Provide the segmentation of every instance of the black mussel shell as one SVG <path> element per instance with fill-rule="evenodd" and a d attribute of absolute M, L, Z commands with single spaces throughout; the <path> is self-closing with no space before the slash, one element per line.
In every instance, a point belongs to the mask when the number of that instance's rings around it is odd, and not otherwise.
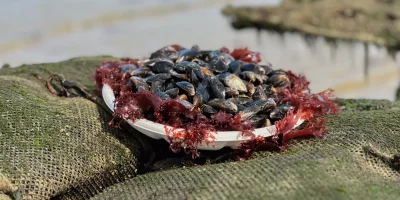
<path fill-rule="evenodd" d="M 210 80 L 210 86 L 212 90 L 213 96 L 216 98 L 221 99 L 225 99 L 225 86 L 215 77 L 211 77 Z"/>
<path fill-rule="evenodd" d="M 218 56 L 213 58 L 212 58 L 210 62 L 209 63 L 212 70 L 217 73 L 222 73 L 227 71 L 229 67 L 228 67 L 227 63 L 225 63 L 224 59 Z"/>
<path fill-rule="evenodd" d="M 207 105 L 212 106 L 212 107 L 218 109 L 216 110 L 221 110 L 228 113 L 236 113 L 238 109 L 236 105 L 230 101 L 221 99 L 213 99 L 208 102 L 207 101 Z"/>
<path fill-rule="evenodd" d="M 176 85 L 180 88 L 184 90 L 189 96 L 194 96 L 195 94 L 195 89 L 192 83 L 187 82 L 185 81 L 180 81 L 182 82 L 177 82 Z"/>
<path fill-rule="evenodd" d="M 137 66 L 136 66 L 132 64 L 125 64 L 127 65 L 123 65 L 121 68 L 120 72 L 123 73 L 124 73 L 135 70 L 136 68 L 137 70 Z"/>

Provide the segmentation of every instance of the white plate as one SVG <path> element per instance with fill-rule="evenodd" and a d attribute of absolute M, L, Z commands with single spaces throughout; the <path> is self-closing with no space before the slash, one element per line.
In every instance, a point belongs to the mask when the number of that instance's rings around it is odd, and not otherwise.
<path fill-rule="evenodd" d="M 237 149 L 242 141 L 250 139 L 250 137 L 243 137 L 240 131 L 219 131 L 215 134 L 214 147 L 212 144 L 208 145 L 203 141 L 201 145 L 197 146 L 199 150 L 218 150 L 224 147 L 229 147 L 233 149 Z M 163 124 L 157 123 L 144 119 L 139 119 L 134 122 L 127 120 L 128 123 L 137 130 L 146 135 L 152 138 L 157 139 L 163 139 L 169 142 L 166 135 Z M 109 85 L 105 84 L 102 89 L 102 95 L 105 102 L 110 109 L 114 112 L 114 102 L 115 98 L 114 93 L 112 89 Z M 255 136 L 269 137 L 275 135 L 276 131 L 276 127 L 274 125 L 272 126 L 255 129 L 253 132 Z M 298 126 L 305 121 L 303 120 L 301 118 L 293 128 Z M 167 126 L 171 129 L 172 127 Z"/>

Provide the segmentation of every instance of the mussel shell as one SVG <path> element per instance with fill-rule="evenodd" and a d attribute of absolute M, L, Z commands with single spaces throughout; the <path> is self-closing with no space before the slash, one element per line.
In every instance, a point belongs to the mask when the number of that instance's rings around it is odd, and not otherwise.
<path fill-rule="evenodd" d="M 157 79 L 159 80 L 156 80 L 152 82 L 151 83 L 151 91 L 154 93 L 159 92 L 163 92 L 165 89 L 165 84 L 164 86 L 165 80 Z"/>
<path fill-rule="evenodd" d="M 276 107 L 276 102 L 271 98 L 269 98 L 265 100 L 260 100 L 254 101 L 247 106 L 250 108 L 255 106 L 260 107 L 261 110 L 259 111 L 265 111 Z"/>
<path fill-rule="evenodd" d="M 239 91 L 231 88 L 229 87 L 225 87 L 226 95 L 226 97 L 237 97 L 239 95 Z"/>
<path fill-rule="evenodd" d="M 236 104 L 237 108 L 238 108 L 238 112 L 243 111 L 246 107 L 246 106 L 238 104 Z"/>
<path fill-rule="evenodd" d="M 219 75 L 218 76 L 219 80 L 220 80 L 227 86 L 234 90 L 238 90 L 240 92 L 247 92 L 247 88 L 244 82 L 237 76 L 228 72 L 226 72 Z"/>
<path fill-rule="evenodd" d="M 200 108 L 202 113 L 204 114 L 208 114 L 208 115 L 217 113 L 217 110 L 210 106 L 206 104 L 202 105 Z"/>
<path fill-rule="evenodd" d="M 205 61 L 205 59 L 208 55 L 208 53 L 204 54 L 203 55 L 203 51 L 200 51 L 200 52 L 195 59 L 192 60 L 192 62 L 196 62 L 199 66 L 204 67 L 207 65 L 209 64 Z"/>
<path fill-rule="evenodd" d="M 170 79 L 168 83 L 169 84 L 166 84 L 165 90 L 169 90 L 175 88 L 176 88 L 175 81 L 172 79 Z"/>
<path fill-rule="evenodd" d="M 175 63 L 174 69 L 179 72 L 187 72 L 189 67 L 190 62 L 188 61 L 184 61 L 180 62 L 176 64 Z"/>
<path fill-rule="evenodd" d="M 255 83 L 256 81 L 256 74 L 254 72 L 250 71 L 242 71 L 239 76 L 241 78 L 251 83 Z"/>
<path fill-rule="evenodd" d="M 193 84 L 190 83 L 185 81 L 183 81 L 175 83 L 178 87 L 182 89 L 190 96 L 194 96 L 195 94 L 195 86 L 194 88 Z"/>
<path fill-rule="evenodd" d="M 191 48 L 191 50 L 198 52 L 200 51 L 200 47 L 197 45 L 193 45 Z"/>
<path fill-rule="evenodd" d="M 158 74 L 157 74 L 150 76 L 146 78 L 145 79 L 146 82 L 150 83 L 154 81 L 161 80 L 167 80 L 171 78 L 171 74 L 169 73 L 160 73 Z"/>
<path fill-rule="evenodd" d="M 243 97 L 240 97 L 236 98 L 232 98 L 226 99 L 238 105 L 241 105 L 246 106 L 253 102 L 253 99 L 252 99 L 248 97 L 247 98 Z"/>
<path fill-rule="evenodd" d="M 256 93 L 252 96 L 255 101 L 258 100 L 266 100 L 268 99 L 268 95 L 266 93 L 263 89 L 261 85 L 259 85 L 256 89 Z"/>
<path fill-rule="evenodd" d="M 146 87 L 139 85 L 141 86 L 137 87 L 137 92 L 144 91 L 148 91 L 149 88 L 144 88 Z"/>
<path fill-rule="evenodd" d="M 210 85 L 211 79 L 212 76 L 206 75 L 205 76 L 205 77 L 202 81 L 202 85 L 203 85 L 207 87 Z"/>
<path fill-rule="evenodd" d="M 177 97 L 174 99 L 188 100 L 188 98 L 186 94 L 182 94 Z"/>
<path fill-rule="evenodd" d="M 176 101 L 183 105 L 185 107 L 191 110 L 192 109 L 194 108 L 194 105 L 186 100 L 180 99 L 176 99 Z"/>
<path fill-rule="evenodd" d="M 163 58 L 155 58 L 153 59 L 149 59 L 144 61 L 143 65 L 146 67 L 150 67 L 150 68 L 154 66 L 157 62 L 168 62 L 172 64 L 174 63 L 171 60 Z"/>
<path fill-rule="evenodd" d="M 261 84 L 262 88 L 267 96 L 273 95 L 275 92 L 275 90 L 272 85 L 262 84 L 262 86 Z"/>
<path fill-rule="evenodd" d="M 220 56 L 221 57 L 225 60 L 223 61 L 228 65 L 233 61 L 235 60 L 230 54 L 226 53 L 221 53 Z"/>
<path fill-rule="evenodd" d="M 207 85 L 201 83 L 199 84 L 198 85 L 197 90 L 194 97 L 193 98 L 193 103 L 196 107 L 197 106 L 201 105 L 205 103 L 209 100 L 210 96 L 210 94 L 208 90 Z"/>
<path fill-rule="evenodd" d="M 131 76 L 140 76 L 144 77 L 154 75 L 154 74 L 150 68 L 146 67 L 141 67 L 136 69 L 132 71 L 131 72 Z"/>
<path fill-rule="evenodd" d="M 282 105 L 278 105 L 277 107 L 270 111 L 269 116 L 272 120 L 280 120 L 284 118 L 287 113 L 290 109 L 293 109 L 293 106 L 289 104 L 280 104 Z"/>
<path fill-rule="evenodd" d="M 189 65 L 189 67 L 191 70 L 192 71 L 198 76 L 198 78 L 202 79 L 204 78 L 204 74 L 201 68 L 198 64 L 194 62 L 190 62 Z"/>
<path fill-rule="evenodd" d="M 247 81 L 243 81 L 246 86 L 247 90 L 250 95 L 250 96 L 254 95 L 256 91 L 256 87 L 254 86 L 255 85 Z"/>
<path fill-rule="evenodd" d="M 255 79 L 257 80 L 253 83 L 259 85 L 259 84 L 263 84 L 265 82 L 263 81 L 269 78 L 265 75 L 257 74 L 255 74 Z"/>
<path fill-rule="evenodd" d="M 160 91 L 158 91 L 154 93 L 159 97 L 164 100 L 166 100 L 170 99 L 170 96 L 164 92 Z"/>
<path fill-rule="evenodd" d="M 167 90 L 164 92 L 172 98 L 176 98 L 178 96 L 179 92 L 179 88 L 174 88 Z"/>
<path fill-rule="evenodd" d="M 199 80 L 195 72 L 192 70 L 190 74 L 190 82 L 195 86 L 197 86 L 199 82 Z"/>
<path fill-rule="evenodd" d="M 251 71 L 244 71 L 238 76 L 241 78 L 245 80 L 251 82 L 249 83 L 258 84 L 256 85 L 264 83 L 264 79 L 265 81 L 269 78 L 265 75 L 263 75 L 255 73 Z"/>
<path fill-rule="evenodd" d="M 225 99 L 225 86 L 215 77 L 211 77 L 210 80 L 210 86 L 212 90 L 213 95 L 215 98 L 224 99 Z"/>
<path fill-rule="evenodd" d="M 258 114 L 253 116 L 249 119 L 251 121 L 254 127 L 259 128 L 265 127 L 267 125 L 268 115 L 262 114 Z"/>
<path fill-rule="evenodd" d="M 211 77 L 211 76 L 215 76 L 210 70 L 205 67 L 201 67 L 201 69 L 204 75 L 207 76 L 207 75 Z"/>
<path fill-rule="evenodd" d="M 210 62 L 209 63 L 212 70 L 217 73 L 222 73 L 227 71 L 228 70 L 228 66 L 225 62 L 224 59 L 218 56 L 217 56 L 213 58 L 212 58 Z"/>
<path fill-rule="evenodd" d="M 271 98 L 270 99 L 264 100 L 258 100 L 251 103 L 243 110 L 239 112 L 240 115 L 242 119 L 248 119 L 252 117 L 258 113 L 264 111 L 274 108 L 276 105 L 275 101 Z"/>
<path fill-rule="evenodd" d="M 257 66 L 256 64 L 250 63 L 245 63 L 247 64 L 244 64 L 241 66 L 241 70 L 244 71 L 249 71 L 254 72 Z"/>
<path fill-rule="evenodd" d="M 266 72 L 263 74 L 268 75 L 272 72 L 273 72 L 273 71 L 272 67 L 265 65 L 259 65 L 259 67 L 264 68 L 262 69 Z"/>
<path fill-rule="evenodd" d="M 251 98 L 251 97 L 245 94 L 241 94 L 237 97 L 242 98 Z"/>
<path fill-rule="evenodd" d="M 153 72 L 156 73 L 168 73 L 173 69 L 174 65 L 172 62 L 168 61 L 159 61 L 157 62 L 151 67 Z"/>
<path fill-rule="evenodd" d="M 236 113 L 238 110 L 237 105 L 231 102 L 231 101 L 220 99 L 215 99 L 217 98 L 213 99 L 208 102 L 207 101 L 207 105 L 211 106 L 216 109 L 221 110 L 228 113 Z"/>
<path fill-rule="evenodd" d="M 266 70 L 262 67 L 258 65 L 257 65 L 253 71 L 254 72 L 261 75 L 265 75 L 266 74 Z"/>
<path fill-rule="evenodd" d="M 238 76 L 238 74 L 239 76 L 241 72 L 241 68 L 244 64 L 244 62 L 240 60 L 234 60 L 236 61 L 232 61 L 229 65 L 228 72 L 229 72 Z"/>
<path fill-rule="evenodd" d="M 172 77 L 183 80 L 187 81 L 189 80 L 189 76 L 186 74 L 184 74 L 178 73 L 172 70 L 170 73 Z"/>
<path fill-rule="evenodd" d="M 185 50 L 180 50 L 178 53 L 178 57 L 176 61 L 178 63 L 184 61 L 190 61 L 196 58 L 196 57 L 199 53 L 199 51 L 191 49 L 183 49 Z"/>
<path fill-rule="evenodd" d="M 120 72 L 123 73 L 124 73 L 135 70 L 136 68 L 137 70 L 137 66 L 136 66 L 132 64 L 127 64 L 122 66 L 121 67 Z"/>
<path fill-rule="evenodd" d="M 268 74 L 269 77 L 270 75 L 270 77 L 274 75 L 279 75 L 279 74 L 283 75 L 287 75 L 285 71 L 281 70 L 274 70 Z"/>
<path fill-rule="evenodd" d="M 145 90 L 149 90 L 150 88 L 148 84 L 147 84 L 145 79 L 138 77 L 134 76 L 133 75 L 130 79 L 137 90 L 140 86 L 141 87 Z"/>
<path fill-rule="evenodd" d="M 279 89 L 285 88 L 286 87 L 290 85 L 290 80 L 286 74 L 276 74 L 272 76 L 267 80 L 267 84 L 271 84 L 274 88 Z"/>
<path fill-rule="evenodd" d="M 174 61 L 177 59 L 178 55 L 179 54 L 175 51 L 169 50 L 160 49 L 162 50 L 159 50 L 151 54 L 150 59 L 161 58 L 168 59 Z"/>
<path fill-rule="evenodd" d="M 218 57 L 220 56 L 221 52 L 220 50 L 216 50 L 209 52 L 208 57 L 208 58 L 210 62 L 213 58 Z"/>
<path fill-rule="evenodd" d="M 260 84 L 265 83 L 268 81 L 269 77 L 266 75 L 262 74 L 258 74 L 259 79 L 257 80 L 261 81 Z"/>

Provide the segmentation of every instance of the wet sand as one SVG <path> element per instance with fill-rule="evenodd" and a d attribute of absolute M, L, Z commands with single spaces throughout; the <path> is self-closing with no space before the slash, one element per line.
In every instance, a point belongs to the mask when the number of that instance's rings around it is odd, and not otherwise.
<path fill-rule="evenodd" d="M 91 1 L 85 1 L 84 5 L 76 1 L 71 1 L 60 6 L 65 9 L 52 10 L 48 0 L 42 0 L 42 6 L 24 10 L 26 14 L 13 16 L 16 21 L 0 21 L 0 24 L 8 30 L 0 36 L 0 64 L 7 63 L 16 66 L 25 63 L 55 62 L 78 56 L 111 55 L 116 56 L 142 57 L 147 56 L 153 51 L 165 45 L 176 43 L 189 47 L 196 44 L 205 49 L 214 49 L 224 46 L 231 48 L 247 46 L 253 50 L 261 52 L 263 62 L 269 62 L 276 68 L 290 69 L 297 73 L 303 73 L 311 82 L 311 88 L 315 93 L 330 87 L 335 89 L 338 97 L 355 98 L 394 99 L 394 94 L 400 80 L 398 66 L 387 54 L 384 49 L 371 46 L 370 51 L 370 62 L 371 68 L 369 84 L 363 80 L 363 48 L 361 44 L 338 42 L 336 48 L 331 47 L 321 37 L 313 41 L 308 41 L 296 34 L 288 34 L 280 35 L 263 31 L 259 33 L 251 29 L 236 31 L 230 26 L 229 21 L 221 15 L 221 9 L 228 1 L 197 0 L 178 5 L 179 1 L 172 1 L 161 6 L 154 3 L 136 5 L 130 1 L 106 1 L 95 4 Z M 233 1 L 237 5 L 275 4 L 279 1 Z M 8 12 L 15 10 L 19 6 L 15 5 Z M 17 27 L 11 23 L 21 24 Z"/>

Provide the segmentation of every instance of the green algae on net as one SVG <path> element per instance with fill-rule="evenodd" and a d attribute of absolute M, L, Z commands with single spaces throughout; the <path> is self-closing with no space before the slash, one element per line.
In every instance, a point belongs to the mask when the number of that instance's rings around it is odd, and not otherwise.
<path fill-rule="evenodd" d="M 286 32 L 297 32 L 308 35 L 322 36 L 326 38 L 346 40 L 353 40 L 368 43 L 372 43 L 377 45 L 386 47 L 391 53 L 400 49 L 400 15 L 396 11 L 400 10 L 400 1 L 388 0 L 354 0 L 350 1 L 344 0 L 338 0 L 334 1 L 328 0 L 283 0 L 281 4 L 277 6 L 251 7 L 234 7 L 230 5 L 226 6 L 222 11 L 225 16 L 232 17 L 232 26 L 238 29 L 252 27 L 259 29 L 265 29 L 281 33 Z"/>

